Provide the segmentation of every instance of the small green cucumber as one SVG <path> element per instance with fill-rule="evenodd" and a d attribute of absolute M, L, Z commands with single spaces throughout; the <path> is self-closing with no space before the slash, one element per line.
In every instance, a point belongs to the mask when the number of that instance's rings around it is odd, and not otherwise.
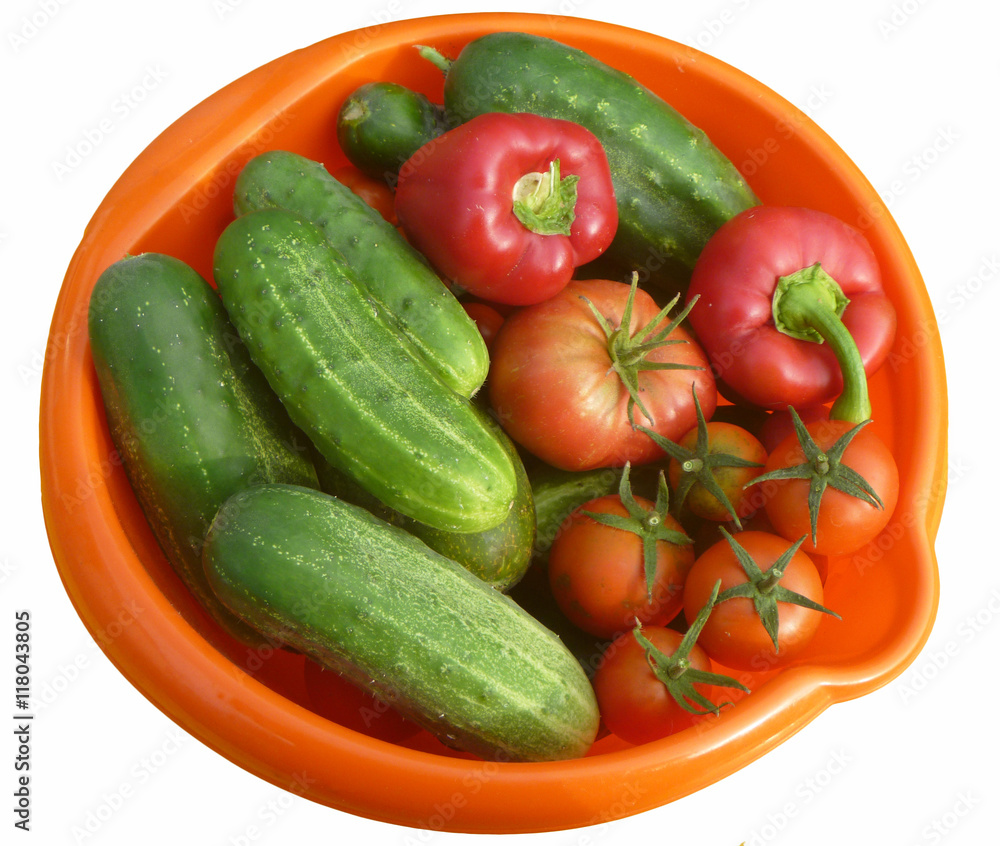
<path fill-rule="evenodd" d="M 319 226 L 335 249 L 341 253 L 387 319 L 392 320 L 448 385 L 467 398 L 475 394 L 484 382 L 489 368 L 488 350 L 476 324 L 419 252 L 385 219 L 345 185 L 334 178 L 322 164 L 292 152 L 277 150 L 260 154 L 246 164 L 237 178 L 234 195 L 234 208 L 237 215 L 269 207 L 282 207 L 298 213 Z"/>
<path fill-rule="evenodd" d="M 176 258 L 155 252 L 122 258 L 100 274 L 89 300 L 88 326 L 90 346 L 111 435 L 137 499 L 163 552 L 183 583 L 225 630 L 246 644 L 262 645 L 261 636 L 231 615 L 208 589 L 201 562 L 201 552 L 206 532 L 219 507 L 232 494 L 252 484 L 278 481 L 318 487 L 305 437 L 295 429 L 279 401 L 249 357 L 216 292 L 194 269 Z"/>
<path fill-rule="evenodd" d="M 353 272 L 316 225 L 297 213 L 277 207 L 250 212 L 230 222 L 215 245 L 214 274 L 224 305 L 254 359 L 296 423 L 324 457 L 391 508 L 438 529 L 472 532 L 492 528 L 506 519 L 516 492 L 515 467 L 493 428 L 485 424 L 470 402 L 443 383 L 368 297 Z"/>
<path fill-rule="evenodd" d="M 423 94 L 394 82 L 376 81 L 363 84 L 353 91 L 341 107 L 337 119 L 337 137 L 341 147 L 350 162 L 368 175 L 384 181 L 391 187 L 395 187 L 400 166 L 425 144 L 442 134 L 447 128 L 443 106 L 433 102 Z"/>
<path fill-rule="evenodd" d="M 493 32 L 472 40 L 451 62 L 429 47 L 420 47 L 421 54 L 445 70 L 444 104 L 450 120 L 465 121 L 485 112 L 529 112 L 573 121 L 587 127 L 602 142 L 608 159 L 619 207 L 618 231 L 608 253 L 640 271 L 651 261 L 672 268 L 680 278 L 688 275 L 708 238 L 730 217 L 760 202 L 740 173 L 699 127 L 695 126 L 659 96 L 627 74 L 608 65 L 584 51 L 549 38 L 520 32 Z"/>
<path fill-rule="evenodd" d="M 531 484 L 523 463 L 513 443 L 498 425 L 486 419 L 487 424 L 497 427 L 497 435 L 505 444 L 514 464 L 517 481 L 517 489 L 512 507 L 506 519 L 496 527 L 480 532 L 454 532 L 437 529 L 406 517 L 385 506 L 349 478 L 327 462 L 316 461 L 321 490 L 365 508 L 380 518 L 400 527 L 419 538 L 436 551 L 460 564 L 496 589 L 506 592 L 521 580 L 530 564 L 534 548 L 536 520 Z"/>
<path fill-rule="evenodd" d="M 204 561 L 210 584 L 224 604 L 267 636 L 281 641 L 365 687 L 448 744 L 492 761 L 543 761 L 583 756 L 595 739 L 599 721 L 596 699 L 586 674 L 558 638 L 507 597 L 405 531 L 376 518 L 366 510 L 317 491 L 289 485 L 265 485 L 237 493 L 220 510 L 205 547 Z"/>

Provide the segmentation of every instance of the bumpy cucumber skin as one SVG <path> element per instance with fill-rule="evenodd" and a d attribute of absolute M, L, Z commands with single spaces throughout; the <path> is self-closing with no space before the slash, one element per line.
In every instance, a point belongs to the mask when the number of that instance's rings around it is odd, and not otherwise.
<path fill-rule="evenodd" d="M 273 638 L 280 640 L 378 694 L 448 744 L 493 761 L 536 761 L 572 758 L 584 754 L 594 740 L 599 722 L 596 701 L 586 674 L 558 638 L 508 598 L 406 532 L 381 521 L 363 509 L 310 489 L 270 484 L 239 493 L 222 507 L 205 547 L 205 565 L 212 588 L 232 610 Z"/>
<path fill-rule="evenodd" d="M 284 208 L 269 208 L 244 214 L 227 226 L 216 244 L 213 272 L 225 306 L 252 356 L 292 417 L 324 457 L 393 509 L 431 526 L 451 531 L 482 531 L 500 524 L 507 516 L 517 490 L 514 466 L 493 429 L 484 425 L 470 402 L 443 383 L 370 301 L 347 264 L 337 254 L 316 224 Z"/>
<path fill-rule="evenodd" d="M 88 325 L 91 350 L 112 438 L 138 501 L 165 555 L 187 588 L 228 633 L 247 645 L 263 645 L 260 635 L 232 616 L 208 588 L 201 561 L 203 540 L 219 507 L 231 495 L 249 485 L 267 482 L 285 482 L 315 487 L 319 486 L 303 434 L 296 431 L 283 407 L 251 360 L 215 291 L 196 271 L 176 258 L 154 252 L 123 258 L 106 269 L 97 280 L 89 304 Z"/>
<path fill-rule="evenodd" d="M 487 425 L 496 426 L 497 435 L 506 446 L 515 468 L 517 489 L 512 507 L 506 519 L 499 526 L 480 532 L 452 532 L 436 529 L 406 517 L 388 508 L 351 479 L 328 463 L 321 460 L 316 462 L 321 490 L 364 508 L 382 519 L 407 531 L 420 539 L 435 551 L 455 561 L 497 590 L 507 592 L 521 580 L 531 563 L 535 546 L 536 518 L 531 483 L 523 463 L 513 443 L 498 425 L 489 420 L 483 412 Z"/>
<path fill-rule="evenodd" d="M 350 162 L 368 175 L 385 181 L 391 187 L 395 186 L 400 166 L 422 146 L 442 134 L 447 129 L 443 106 L 434 103 L 426 96 L 397 83 L 385 81 L 376 81 L 363 84 L 353 91 L 339 111 L 337 121 L 337 137 L 341 147 Z"/>
<path fill-rule="evenodd" d="M 335 249 L 341 253 L 387 319 L 392 319 L 440 377 L 462 396 L 471 397 L 478 391 L 488 374 L 489 356 L 482 335 L 466 311 L 424 259 L 382 216 L 333 176 L 320 163 L 289 151 L 275 150 L 258 155 L 245 165 L 235 183 L 234 208 L 237 215 L 264 208 L 281 207 L 297 212 L 319 226 Z"/>
<path fill-rule="evenodd" d="M 580 50 L 548 38 L 520 32 L 498 32 L 485 35 L 467 44 L 446 71 L 444 105 L 451 118 L 464 121 L 488 111 L 528 112 L 575 121 L 592 131 L 604 145 L 619 205 L 619 228 L 608 253 L 640 269 L 651 262 L 676 265 L 678 273 L 689 272 L 711 234 L 732 216 L 760 202 L 742 176 L 700 128 L 693 125 L 665 101 L 631 77 Z"/>

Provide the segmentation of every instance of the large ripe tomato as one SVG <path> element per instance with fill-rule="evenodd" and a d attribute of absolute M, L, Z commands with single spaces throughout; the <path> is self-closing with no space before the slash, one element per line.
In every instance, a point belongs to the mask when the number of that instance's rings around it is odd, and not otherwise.
<path fill-rule="evenodd" d="M 596 279 L 570 282 L 560 293 L 547 300 L 509 315 L 494 342 L 488 393 L 495 415 L 515 441 L 549 464 L 569 471 L 645 463 L 664 457 L 663 450 L 635 426 L 645 426 L 673 441 L 696 425 L 692 382 L 706 416 L 711 417 L 717 402 L 717 391 L 707 358 L 695 339 L 681 324 L 673 327 L 659 347 L 649 350 L 639 348 L 672 325 L 670 317 L 665 316 L 646 292 L 619 281 Z M 643 369 L 669 362 L 689 369 Z M 630 311 L 629 325 L 622 325 Z M 653 322 L 650 333 L 641 334 Z"/>
<path fill-rule="evenodd" d="M 632 628 L 637 620 L 644 624 L 664 625 L 676 617 L 682 606 L 682 586 L 694 559 L 693 547 L 677 521 L 654 503 L 641 497 L 635 497 L 633 503 L 645 516 L 627 506 L 620 495 L 608 495 L 591 500 L 571 513 L 562 524 L 550 551 L 548 566 L 550 586 L 556 602 L 570 621 L 583 630 L 601 638 L 611 638 Z M 651 587 L 648 580 L 643 534 L 655 545 L 655 567 Z M 633 526 L 632 530 L 598 522 L 604 515 Z"/>
<path fill-rule="evenodd" d="M 851 553 L 872 541 L 888 523 L 898 501 L 899 483 L 898 467 L 890 450 L 870 426 L 862 424 L 860 429 L 847 421 L 822 419 L 804 425 L 805 444 L 798 432 L 791 434 L 770 453 L 762 475 L 754 481 L 760 488 L 765 509 L 777 533 L 790 540 L 806 535 L 803 550 L 829 556 Z M 858 488 L 856 476 L 861 476 L 878 498 L 873 499 Z M 811 487 L 821 485 L 822 495 L 817 499 L 813 494 L 814 508 L 810 504 Z M 791 472 L 791 468 L 800 468 L 800 478 L 775 478 Z"/>
<path fill-rule="evenodd" d="M 714 585 L 721 581 L 718 599 L 699 636 L 699 643 L 714 660 L 733 669 L 763 671 L 784 665 L 800 654 L 814 636 L 824 612 L 808 604 L 822 605 L 823 585 L 817 569 L 810 557 L 799 548 L 789 555 L 793 546 L 783 537 L 760 531 L 744 531 L 720 540 L 699 556 L 689 573 L 684 588 L 684 615 L 689 622 L 694 620 L 710 596 Z M 761 607 L 769 598 L 776 613 L 776 644 L 761 617 Z M 730 540 L 736 542 L 757 566 L 756 580 L 749 575 Z M 750 595 L 726 598 L 726 592 L 739 588 Z M 795 604 L 793 594 L 803 599 L 806 604 Z M 777 563 L 781 572 L 771 572 Z"/>
<path fill-rule="evenodd" d="M 631 630 L 618 637 L 608 646 L 593 678 L 594 689 L 603 722 L 613 734 L 629 743 L 642 744 L 668 736 L 692 725 L 700 714 L 681 707 L 665 683 L 655 675 L 645 649 Z M 682 644 L 683 635 L 675 630 L 659 626 L 644 626 L 641 633 L 662 653 L 672 656 Z M 712 672 L 712 663 L 705 651 L 695 643 L 687 657 L 691 669 L 703 672 Z M 696 691 L 707 698 L 712 691 L 712 684 L 694 684 Z"/>

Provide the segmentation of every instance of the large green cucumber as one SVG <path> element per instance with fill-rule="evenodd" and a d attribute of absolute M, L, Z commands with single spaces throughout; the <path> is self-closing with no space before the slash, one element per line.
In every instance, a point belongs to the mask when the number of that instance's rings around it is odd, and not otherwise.
<path fill-rule="evenodd" d="M 486 423 L 497 427 L 497 435 L 506 446 L 514 464 L 518 488 L 511 508 L 506 519 L 496 527 L 479 532 L 454 532 L 437 529 L 404 516 L 388 508 L 369 493 L 327 462 L 316 461 L 321 490 L 365 508 L 382 519 L 400 527 L 417 537 L 437 552 L 455 561 L 496 589 L 506 592 L 521 580 L 530 564 L 535 546 L 536 515 L 531 484 L 523 463 L 513 443 L 505 433 L 482 412 Z"/>
<path fill-rule="evenodd" d="M 205 547 L 205 565 L 210 584 L 225 604 L 268 636 L 280 640 L 366 687 L 449 744 L 492 761 L 537 761 L 570 758 L 584 755 L 596 736 L 599 712 L 587 675 L 557 637 L 507 597 L 407 533 L 342 500 L 305 488 L 283 485 L 257 486 L 234 496 L 221 509 Z"/>
<path fill-rule="evenodd" d="M 635 78 L 576 48 L 545 37 L 519 32 L 494 32 L 470 41 L 450 63 L 433 49 L 421 48 L 424 55 L 445 69 L 444 106 L 452 119 L 465 121 L 485 112 L 528 112 L 574 121 L 591 130 L 603 144 L 608 159 L 619 206 L 619 226 L 609 254 L 640 270 L 654 263 L 674 267 L 679 275 L 688 273 L 708 239 L 725 220 L 760 202 L 740 173 L 704 132 Z"/>
<path fill-rule="evenodd" d="M 372 207 L 329 173 L 322 164 L 292 152 L 277 150 L 258 155 L 246 164 L 237 178 L 233 204 L 237 215 L 264 208 L 279 206 L 295 211 L 319 226 L 336 250 L 342 254 L 387 319 L 391 319 L 445 381 L 459 393 L 470 398 L 482 385 L 489 369 L 489 356 L 483 339 L 474 321 L 420 254 Z"/>
<path fill-rule="evenodd" d="M 290 210 L 275 207 L 247 213 L 226 226 L 215 247 L 214 274 L 226 308 L 252 356 L 295 421 L 327 459 L 391 508 L 433 527 L 453 531 L 483 531 L 505 520 L 516 493 L 515 467 L 495 431 L 483 421 L 469 401 L 444 384 L 368 298 L 348 264 L 333 249 L 318 226 Z"/>
<path fill-rule="evenodd" d="M 225 629 L 245 643 L 262 644 L 258 634 L 231 616 L 208 589 L 201 562 L 203 539 L 219 507 L 230 495 L 251 484 L 276 481 L 318 486 L 305 438 L 296 431 L 281 404 L 253 363 L 212 286 L 184 262 L 163 254 L 149 253 L 122 258 L 107 268 L 97 280 L 89 302 L 88 326 L 91 349 L 110 432 L 138 501 L 165 555 L 187 588 Z"/>
<path fill-rule="evenodd" d="M 442 134 L 447 128 L 444 107 L 433 102 L 425 95 L 397 83 L 386 81 L 373 81 L 361 85 L 351 93 L 342 106 L 337 116 L 337 138 L 348 160 L 366 174 L 385 181 L 390 187 L 395 187 L 400 166 L 425 144 Z"/>

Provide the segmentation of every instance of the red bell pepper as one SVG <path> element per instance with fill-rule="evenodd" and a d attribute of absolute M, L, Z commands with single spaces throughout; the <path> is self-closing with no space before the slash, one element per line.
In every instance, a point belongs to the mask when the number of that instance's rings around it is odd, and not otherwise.
<path fill-rule="evenodd" d="M 831 215 L 809 208 L 758 206 L 744 211 L 722 225 L 707 243 L 694 268 L 687 296 L 700 298 L 689 320 L 721 381 L 740 399 L 771 410 L 822 404 L 836 398 L 830 417 L 859 423 L 871 416 L 867 378 L 883 364 L 895 337 L 896 311 L 883 291 L 877 258 L 861 232 Z"/>
<path fill-rule="evenodd" d="M 597 137 L 574 122 L 529 114 L 486 113 L 460 125 L 418 149 L 400 170 L 395 203 L 397 217 L 408 239 L 442 275 L 469 292 L 485 300 L 512 305 L 530 305 L 547 299 L 567 285 L 576 267 L 598 257 L 610 243 L 617 229 L 618 211 L 607 158 Z"/>

